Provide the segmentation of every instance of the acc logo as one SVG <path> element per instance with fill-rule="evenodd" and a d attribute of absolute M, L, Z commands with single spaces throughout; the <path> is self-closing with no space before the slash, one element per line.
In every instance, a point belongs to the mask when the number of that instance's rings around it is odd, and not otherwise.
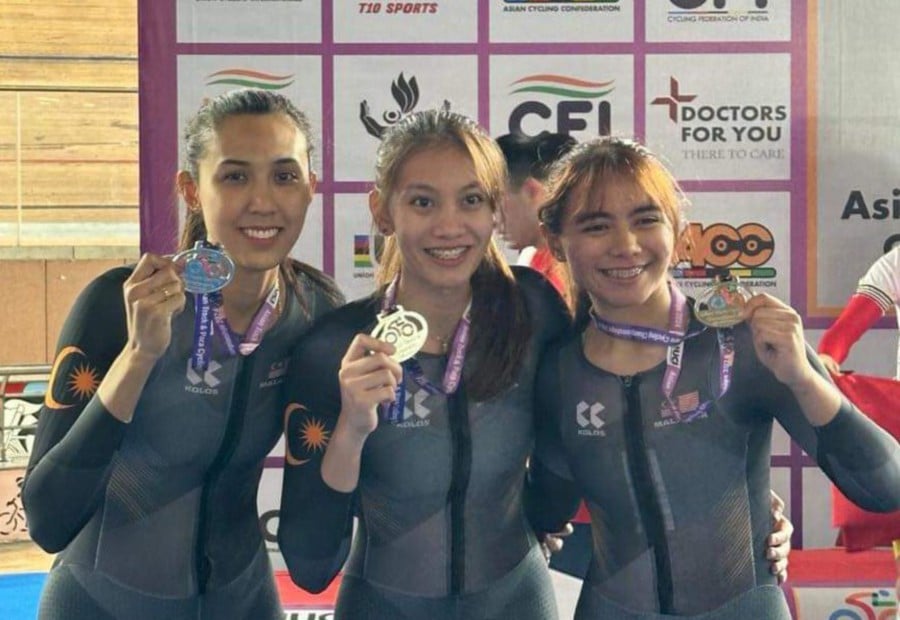
<path fill-rule="evenodd" d="M 700 223 L 691 223 L 685 235 L 684 241 L 677 253 L 682 259 L 680 266 L 673 270 L 673 275 L 677 278 L 710 278 L 727 270 L 733 275 L 745 278 L 774 278 L 777 272 L 774 268 L 762 266 L 772 258 L 775 246 L 773 235 L 764 225 L 756 223 L 746 223 L 736 228 L 729 224 L 721 223 L 712 224 L 705 228 Z"/>
<path fill-rule="evenodd" d="M 523 127 L 523 121 L 528 117 L 535 116 L 544 121 L 556 118 L 555 132 L 568 134 L 574 131 L 591 130 L 598 136 L 609 135 L 611 128 L 611 104 L 605 97 L 615 90 L 614 80 L 600 81 L 591 81 L 567 76 L 551 74 L 539 74 L 524 77 L 512 83 L 513 89 L 510 94 L 515 95 L 522 93 L 548 95 L 559 98 L 555 110 L 541 100 L 529 99 L 517 105 L 510 114 L 508 123 L 509 133 L 527 133 Z"/>

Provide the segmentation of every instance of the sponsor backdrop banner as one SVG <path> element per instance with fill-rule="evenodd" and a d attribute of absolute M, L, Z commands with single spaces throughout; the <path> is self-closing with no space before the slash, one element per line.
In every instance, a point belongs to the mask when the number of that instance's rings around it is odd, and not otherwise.
<path fill-rule="evenodd" d="M 754 289 L 774 294 L 799 308 L 814 341 L 847 299 L 872 260 L 899 241 L 900 197 L 895 171 L 900 168 L 894 119 L 900 84 L 891 78 L 900 70 L 900 40 L 893 33 L 898 8 L 889 0 L 867 2 L 799 0 L 446 0 L 427 2 L 300 0 L 139 0 L 142 250 L 171 251 L 178 236 L 172 185 L 179 162 L 179 129 L 204 99 L 242 85 L 278 90 L 293 99 L 313 120 L 319 190 L 294 255 L 332 274 L 350 299 L 370 293 L 382 239 L 372 229 L 367 208 L 374 155 L 381 133 L 410 111 L 443 105 L 477 118 L 491 133 L 561 131 L 582 139 L 607 134 L 637 137 L 667 160 L 692 199 L 688 214 L 696 246 L 674 274 L 689 292 L 696 291 L 716 268 L 734 270 Z M 835 541 L 826 510 L 812 510 L 828 492 L 827 480 L 809 470 L 813 462 L 781 438 L 774 449 L 775 487 L 787 497 L 800 543 L 825 547 Z M 259 499 L 267 533 L 274 532 L 280 482 L 280 451 L 274 451 L 264 478 Z M 874 337 L 859 346 L 869 361 L 883 357 L 883 364 L 856 367 L 877 374 L 891 373 L 891 339 Z"/>

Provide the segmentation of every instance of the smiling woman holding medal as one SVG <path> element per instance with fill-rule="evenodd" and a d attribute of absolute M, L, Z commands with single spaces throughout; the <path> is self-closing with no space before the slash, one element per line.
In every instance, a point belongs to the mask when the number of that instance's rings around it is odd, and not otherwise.
<path fill-rule="evenodd" d="M 567 520 L 583 496 L 591 514 L 594 554 L 576 610 L 576 619 L 699 618 L 710 620 L 741 618 L 790 619 L 790 612 L 765 556 L 765 539 L 770 530 L 769 467 L 772 424 L 777 420 L 848 497 L 869 510 L 888 511 L 900 508 L 900 445 L 841 397 L 806 344 L 799 315 L 790 307 L 768 294 L 752 295 L 733 279 L 722 278 L 694 302 L 668 276 L 686 225 L 682 213 L 684 199 L 675 180 L 655 156 L 635 142 L 605 137 L 575 147 L 554 169 L 549 200 L 540 213 L 550 247 L 568 267 L 577 304 L 574 333 L 548 348 L 538 371 L 536 417 L 539 425 L 532 469 L 534 487 L 542 490 L 532 516 L 539 527 L 551 531 Z"/>
<path fill-rule="evenodd" d="M 343 307 L 319 322 L 300 346 L 291 368 L 291 395 L 286 417 L 288 461 L 285 471 L 279 529 L 280 547 L 296 584 L 319 592 L 344 568 L 335 617 L 339 619 L 452 618 L 507 618 L 543 620 L 556 618 L 555 600 L 546 563 L 524 511 L 526 462 L 533 443 L 533 382 L 538 356 L 547 341 L 567 325 L 567 313 L 556 291 L 535 270 L 508 267 L 491 237 L 505 182 L 505 161 L 495 142 L 472 119 L 444 110 L 413 113 L 386 133 L 377 155 L 375 188 L 369 198 L 375 225 L 387 237 L 378 275 L 380 286 L 374 295 Z M 358 527 L 351 543 L 353 516 L 358 516 Z"/>
<path fill-rule="evenodd" d="M 304 114 L 282 96 L 258 89 L 230 92 L 205 102 L 184 130 L 185 168 L 177 175 L 177 186 L 188 208 L 181 252 L 172 258 L 145 254 L 136 266 L 113 269 L 93 281 L 78 298 L 64 327 L 23 490 L 31 537 L 47 551 L 59 553 L 41 596 L 40 618 L 143 619 L 283 619 L 258 521 L 256 495 L 264 460 L 281 433 L 281 384 L 290 352 L 313 319 L 339 304 L 341 298 L 326 275 L 287 258 L 301 231 L 316 180 L 310 165 L 310 126 Z M 83 389 L 73 397 L 70 385 L 77 374 Z"/>

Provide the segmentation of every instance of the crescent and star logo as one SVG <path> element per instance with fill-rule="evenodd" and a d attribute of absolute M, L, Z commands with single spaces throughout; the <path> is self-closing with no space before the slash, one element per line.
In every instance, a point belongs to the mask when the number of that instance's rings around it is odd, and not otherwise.
<path fill-rule="evenodd" d="M 316 453 L 323 452 L 328 443 L 330 435 L 323 422 L 313 417 L 305 406 L 292 402 L 285 410 L 284 419 L 285 435 L 286 439 L 285 460 L 290 465 L 302 465 L 310 461 Z M 302 454 L 307 458 L 299 458 L 293 454 L 291 445 L 297 438 L 301 442 Z M 299 423 L 299 429 L 292 429 L 290 425 L 292 413 L 301 412 L 298 416 L 305 416 Z M 294 433 L 298 431 L 296 439 Z"/>
<path fill-rule="evenodd" d="M 45 398 L 45 406 L 51 409 L 62 410 L 71 408 L 76 406 L 81 402 L 90 398 L 96 390 L 99 384 L 99 378 L 96 371 L 86 359 L 76 366 L 72 364 L 70 369 L 66 370 L 65 383 L 61 390 L 56 389 L 59 374 L 64 366 L 68 367 L 67 362 L 71 356 L 79 356 L 85 358 L 84 352 L 76 346 L 65 346 L 58 354 L 51 372 L 48 388 Z M 63 397 L 69 394 L 75 398 L 74 402 L 67 402 L 73 399 Z M 63 401 L 57 399 L 57 393 Z"/>

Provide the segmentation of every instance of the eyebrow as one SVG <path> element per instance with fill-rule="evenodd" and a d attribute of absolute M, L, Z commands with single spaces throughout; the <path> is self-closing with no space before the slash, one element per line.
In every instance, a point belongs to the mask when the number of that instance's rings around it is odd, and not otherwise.
<path fill-rule="evenodd" d="M 401 189 L 402 192 L 422 191 L 435 192 L 439 191 L 433 186 L 426 183 L 413 183 Z M 464 192 L 476 189 L 484 191 L 480 183 L 476 181 L 473 181 L 460 189 L 459 192 Z"/>
<path fill-rule="evenodd" d="M 576 224 L 581 224 L 595 220 L 608 220 L 613 218 L 606 212 L 601 210 L 594 210 L 596 211 L 582 212 L 577 214 L 572 221 Z M 633 209 L 627 216 L 632 217 L 646 213 L 660 213 L 663 209 L 651 203 L 639 206 Z"/>
<path fill-rule="evenodd" d="M 229 158 L 219 161 L 218 166 L 230 165 L 243 166 L 249 166 L 250 162 L 243 160 Z M 293 157 L 284 157 L 276 159 L 273 163 L 276 165 L 287 164 L 295 164 L 299 165 L 299 161 Z"/>

